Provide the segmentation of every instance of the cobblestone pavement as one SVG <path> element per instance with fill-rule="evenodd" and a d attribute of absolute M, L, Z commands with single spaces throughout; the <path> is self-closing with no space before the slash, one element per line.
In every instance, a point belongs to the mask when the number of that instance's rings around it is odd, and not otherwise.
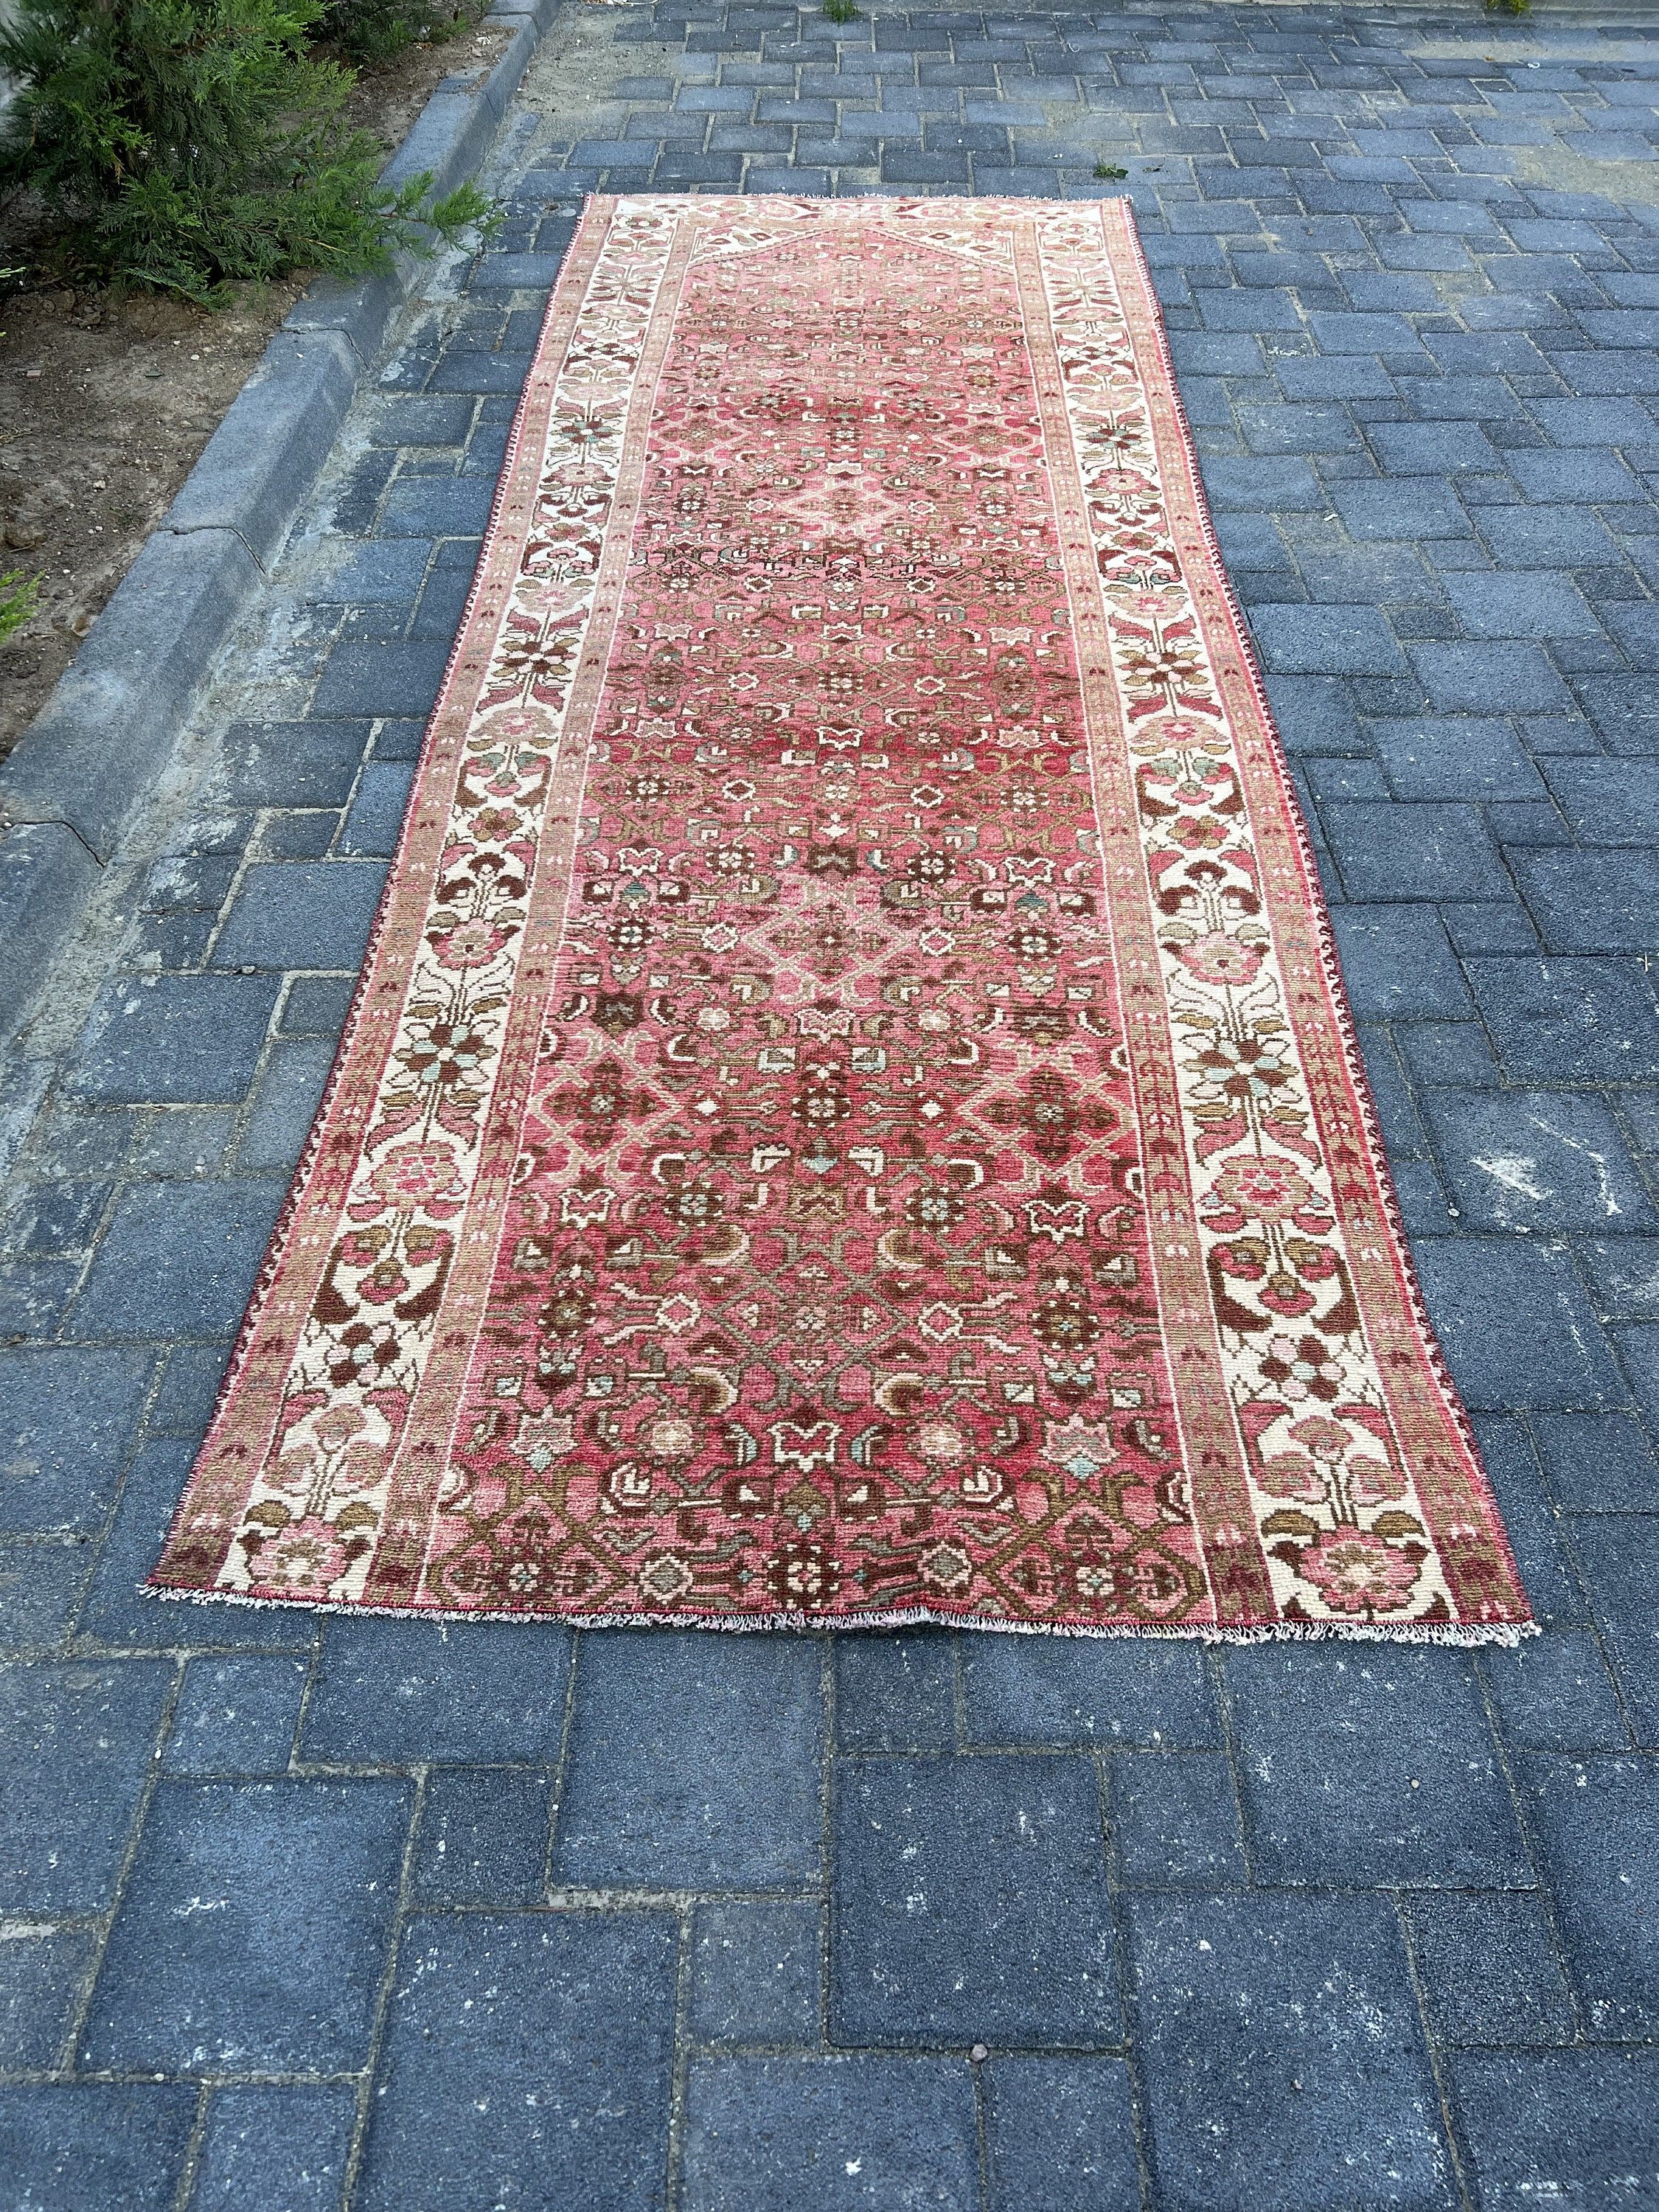
<path fill-rule="evenodd" d="M 785 6 L 570 6 L 542 53 L 508 136 L 509 227 L 476 264 L 438 270 L 201 727 L 199 783 L 156 814 L 154 868 L 95 931 L 6 1094 L 17 1139 L 0 1295 L 0 1589 L 10 1765 L 0 1808 L 0 2197 L 6 2212 L 823 2212 L 915 2205 L 989 2212 L 1659 2205 L 1659 1472 L 1647 1423 L 1659 1419 L 1659 219 L 1653 168 L 1659 28 L 1515 28 L 1388 9 L 876 9 L 843 27 Z M 140 1596 L 328 1062 L 486 513 L 510 412 L 580 191 L 594 186 L 1094 194 L 1097 160 L 1129 170 L 1224 538 L 1310 806 L 1417 1251 L 1547 1633 L 1517 1653 L 1322 1645 L 1231 1648 L 921 1634 L 797 1638 L 464 1627 L 164 1604 Z"/>

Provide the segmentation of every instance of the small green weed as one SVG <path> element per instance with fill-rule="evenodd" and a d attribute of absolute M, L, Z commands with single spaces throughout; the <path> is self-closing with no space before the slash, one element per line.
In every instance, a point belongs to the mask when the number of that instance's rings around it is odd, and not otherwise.
<path fill-rule="evenodd" d="M 38 610 L 40 576 L 27 577 L 22 570 L 14 570 L 0 575 L 0 646 L 5 643 L 32 618 Z"/>
<path fill-rule="evenodd" d="M 1121 180 L 1128 177 L 1127 168 L 1122 166 L 1101 161 L 1095 165 L 1092 173 L 1097 180 Z"/>
<path fill-rule="evenodd" d="M 854 0 L 823 0 L 822 13 L 832 22 L 841 24 L 851 22 L 859 17 L 861 12 Z"/>

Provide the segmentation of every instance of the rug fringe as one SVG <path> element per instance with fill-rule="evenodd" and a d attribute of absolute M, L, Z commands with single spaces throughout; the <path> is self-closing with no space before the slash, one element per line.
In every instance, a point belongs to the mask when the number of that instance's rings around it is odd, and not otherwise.
<path fill-rule="evenodd" d="M 1238 1644 L 1316 1640 L 1510 1648 L 1540 1632 L 1535 1623 L 1283 1621 L 1250 1624 L 1182 1623 L 1166 1624 L 1042 1622 L 957 1613 L 927 1607 L 887 1608 L 842 1616 L 782 1611 L 743 1614 L 641 1613 L 617 1610 L 573 1614 L 535 1610 L 298 1601 L 224 1589 L 191 1589 L 146 1582 L 137 1586 L 142 1595 L 167 1602 L 227 1604 L 259 1610 L 312 1613 L 341 1618 L 369 1616 L 458 1624 L 477 1621 L 547 1624 L 574 1629 L 631 1628 L 703 1630 L 730 1633 L 774 1632 L 817 1633 L 925 1626 L 1023 1635 Z"/>

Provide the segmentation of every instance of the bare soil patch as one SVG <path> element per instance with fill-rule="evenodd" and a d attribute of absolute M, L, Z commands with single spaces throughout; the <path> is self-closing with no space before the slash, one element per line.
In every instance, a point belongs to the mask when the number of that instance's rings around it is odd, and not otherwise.
<path fill-rule="evenodd" d="M 304 274 L 266 286 L 241 286 L 230 307 L 210 313 L 173 297 L 58 289 L 20 293 L 0 301 L 0 570 L 40 576 L 40 611 L 0 652 L 0 757 L 9 750 L 40 707 L 307 281 Z M 493 64 L 509 34 L 488 24 L 452 42 L 418 45 L 360 78 L 349 103 L 352 121 L 395 149 L 443 76 Z"/>

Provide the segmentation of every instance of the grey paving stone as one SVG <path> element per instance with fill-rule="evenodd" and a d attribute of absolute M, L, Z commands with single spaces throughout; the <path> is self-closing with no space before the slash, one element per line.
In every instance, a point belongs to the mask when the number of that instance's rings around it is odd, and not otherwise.
<path fill-rule="evenodd" d="M 1359 1019 L 1464 1018 L 1473 1011 L 1462 974 L 1438 915 L 1429 905 L 1344 905 L 1333 909 L 1332 922 L 1339 946 L 1343 975 L 1354 1013 Z"/>
<path fill-rule="evenodd" d="M 190 1663 L 175 1710 L 163 1760 L 166 1772 L 182 1775 L 281 1774 L 289 1767 L 310 1666 L 306 1659 L 275 1656 L 229 1658 L 198 1657 Z"/>
<path fill-rule="evenodd" d="M 1650 1758 L 1604 1755 L 1578 1759 L 1528 1753 L 1517 1764 L 1569 1963 L 1593 2037 L 1605 2040 L 1652 2040 L 1659 2017 L 1659 1925 L 1644 1901 L 1651 1895 L 1659 1850 L 1659 1763 Z"/>
<path fill-rule="evenodd" d="M 562 1734 L 572 1645 L 571 1632 L 552 1621 L 441 1623 L 408 1618 L 364 1617 L 329 1621 L 303 1731 L 303 1755 L 308 1760 L 401 1765 L 419 1760 L 474 1765 L 501 1760 L 545 1762 L 556 1758 Z"/>
<path fill-rule="evenodd" d="M 293 1169 L 300 1159 L 335 1055 L 333 1040 L 286 1042 L 272 1050 L 234 1158 L 237 1167 L 246 1171 Z"/>
<path fill-rule="evenodd" d="M 1383 617 L 1373 609 L 1359 606 L 1322 606 L 1270 605 L 1250 610 L 1250 622 L 1267 668 L 1278 673 L 1355 676 L 1404 674 L 1406 665 L 1400 647 Z"/>
<path fill-rule="evenodd" d="M 995 2058 L 984 2070 L 990 2212 L 1029 2212 L 1040 2204 L 1046 2212 L 1139 2212 L 1142 2197 L 1129 2074 L 1124 2061 L 1106 2057 L 1052 2059 L 1009 2056 Z"/>
<path fill-rule="evenodd" d="M 1647 953 L 1659 949 L 1659 854 L 1647 852 L 1614 854 L 1564 848 L 1515 854 L 1513 863 L 1524 899 L 1535 919 L 1547 948 L 1555 952 L 1596 954 Z"/>
<path fill-rule="evenodd" d="M 1362 539 L 1403 539 L 1462 538 L 1470 535 L 1470 521 L 1449 483 L 1439 476 L 1401 477 L 1381 482 L 1356 481 L 1333 484 L 1331 500 L 1350 532 Z"/>
<path fill-rule="evenodd" d="M 688 2087 L 682 2200 L 686 2212 L 768 2212 L 782 2204 L 801 2212 L 877 2212 L 909 2199 L 938 2212 L 977 2212 L 979 2184 L 973 2085 L 967 2065 L 942 2058 L 830 2057 L 706 2058 L 693 2063 Z"/>
<path fill-rule="evenodd" d="M 1398 1923 L 1389 1901 L 1373 1897 L 1135 1897 L 1128 1904 L 1140 2050 L 1158 2198 L 1173 2212 L 1235 2212 L 1243 2186 L 1259 2212 L 1305 2212 L 1312 2203 L 1340 2212 L 1380 2212 L 1380 2207 L 1449 2208 L 1456 2199 Z"/>
<path fill-rule="evenodd" d="M 49 1924 L 12 1922 L 0 1935 L 0 2068 L 46 2071 L 57 2068 L 84 1974 L 92 1957 L 94 1939 L 93 1930 L 55 1929 Z"/>
<path fill-rule="evenodd" d="M 413 1787 L 404 1780 L 312 1778 L 269 1782 L 162 1781 L 156 1789 L 112 1930 L 82 2039 L 82 2065 L 189 2074 L 345 2072 L 362 2066 L 391 1937 Z"/>
<path fill-rule="evenodd" d="M 90 1546 L 81 1540 L 36 1537 L 0 1543 L 0 1650 L 9 1654 L 46 1652 L 61 1644 L 86 1582 L 91 1562 Z"/>
<path fill-rule="evenodd" d="M 834 1808 L 836 1856 L 831 1942 L 831 2017 L 836 2041 L 872 2046 L 1006 2045 L 1032 2049 L 1110 2047 L 1122 2037 L 1097 1780 L 1091 1762 L 1080 1758 L 1000 1755 L 973 1759 L 929 1758 L 845 1760 L 839 1764 Z"/>
<path fill-rule="evenodd" d="M 1608 2208 L 1651 2194 L 1659 2185 L 1659 2053 L 1598 2049 L 1527 2052 L 1470 2051 L 1454 2059 L 1449 2070 L 1483 2212 L 1524 2212 L 1549 2201 Z"/>
<path fill-rule="evenodd" d="M 225 2086 L 216 2090 L 209 2105 L 190 2203 L 191 2212 L 337 2212 L 356 2117 L 356 2094 L 349 2086 Z"/>
<path fill-rule="evenodd" d="M 1477 1411 L 1534 1407 L 1544 1410 L 1600 1410 L 1623 1401 L 1626 1393 L 1583 1292 L 1565 1255 L 1546 1248 L 1486 1238 L 1419 1240 L 1414 1252 L 1434 1326 L 1467 1404 Z"/>
<path fill-rule="evenodd" d="M 110 1507 L 154 1372 L 155 1357 L 146 1350 L 0 1348 L 0 1524 L 11 1531 L 91 1528 L 100 1527 Z"/>
<path fill-rule="evenodd" d="M 1639 1743 L 1659 1747 L 1659 1617 L 1644 1592 L 1659 1564 L 1659 1516 L 1650 1511 L 1638 1515 L 1601 1515 L 1573 1522 L 1573 1547 L 1597 1618 L 1601 1625 L 1629 1717 Z"/>
<path fill-rule="evenodd" d="M 214 962 L 218 968 L 291 969 L 355 969 L 362 959 L 384 876 L 384 868 L 363 860 L 259 865 L 249 868 L 215 945 Z"/>
<path fill-rule="evenodd" d="M 19 2212 L 149 2212 L 172 2205 L 184 2168 L 194 2123 L 197 2095 L 193 2087 L 177 2086 L 70 2083 L 0 2087 L 0 2172 L 7 2175 L 10 2203 Z"/>
<path fill-rule="evenodd" d="M 1511 885 L 1476 809 L 1465 805 L 1357 801 L 1330 804 L 1320 811 L 1346 890 L 1355 900 L 1463 901 L 1509 896 Z"/>
<path fill-rule="evenodd" d="M 1231 1766 L 1218 1756 L 1116 1753 L 1108 1764 L 1109 1830 L 1121 1882 L 1131 1887 L 1224 1887 L 1245 1880 L 1238 1809 Z"/>
<path fill-rule="evenodd" d="M 1257 1879 L 1268 1882 L 1373 1886 L 1496 1886 L 1527 1880 L 1527 1863 L 1473 1663 L 1467 1656 L 1407 1645 L 1379 1647 L 1361 1656 L 1333 1645 L 1247 1646 L 1227 1654 L 1226 1667 L 1251 1863 Z"/>
<path fill-rule="evenodd" d="M 1056 1639 L 1033 1637 L 975 1635 L 967 1638 L 962 1657 L 968 1742 L 971 1744 L 1070 1747 L 1115 1746 L 1172 1749 L 1210 1747 L 1219 1742 L 1218 1721 L 1201 1650 L 1197 1644 L 1103 1638 Z"/>
<path fill-rule="evenodd" d="M 652 2212 L 663 2203 L 673 2026 L 677 1929 L 668 1912 L 414 1917 L 407 1925 L 389 2012 L 380 2072 L 356 2196 L 362 2212 L 409 2212 L 416 2203 L 461 2208 L 531 2208 L 565 2202 L 590 2212 Z"/>
<path fill-rule="evenodd" d="M 544 1893 L 551 1814 L 551 1777 L 544 1771 L 482 1767 L 441 1768 L 428 1778 L 412 1874 L 413 1895 L 425 1905 L 528 1905 L 538 1902 Z"/>
<path fill-rule="evenodd" d="M 1638 1231 L 1656 1226 L 1651 1201 L 1611 1115 L 1599 1101 L 1571 1093 L 1528 1091 L 1468 1095 L 1433 1089 L 1419 1095 L 1439 1162 L 1451 1185 L 1462 1215 L 1474 1229 Z"/>
<path fill-rule="evenodd" d="M 238 723 L 227 731 L 216 785 L 216 793 L 231 806 L 325 806 L 342 805 L 348 797 L 371 730 L 369 721 Z"/>
<path fill-rule="evenodd" d="M 106 1103 L 235 1101 L 249 1088 L 275 1006 L 278 987 L 274 978 L 202 975 L 118 976 L 100 993 L 70 1079 L 77 1095 Z"/>
<path fill-rule="evenodd" d="M 1535 647 L 1480 641 L 1413 644 L 1409 656 L 1436 708 L 1455 714 L 1547 714 L 1563 711 L 1572 704 L 1565 687 L 1542 653 Z"/>
<path fill-rule="evenodd" d="M 1512 1747 L 1568 1752 L 1628 1748 L 1630 1737 L 1597 1638 L 1589 1628 L 1563 1627 L 1524 1639 L 1516 1648 L 1491 1650 L 1481 1654 L 1481 1666 L 1504 1741 Z"/>
<path fill-rule="evenodd" d="M 1626 1415 L 1540 1414 L 1533 1424 L 1553 1493 L 1566 1511 L 1659 1511 L 1659 1455 L 1638 1422 Z"/>
<path fill-rule="evenodd" d="M 70 1662 L 15 1663 L 0 1668 L 0 1735 L 8 1746 L 8 1784 L 0 1796 L 0 1911 L 12 1917 L 92 1914 L 107 1905 L 125 1852 L 141 1796 L 155 1760 L 161 1723 L 173 1686 L 173 1669 L 162 1661 L 130 1660 L 94 1665 Z"/>
<path fill-rule="evenodd" d="M 1527 1892 L 1452 1893 L 1414 1894 L 1405 1911 L 1431 2029 L 1437 2041 L 1452 2045 L 1548 2045 L 1574 2039 L 1575 2022 L 1566 1978 L 1540 1899 Z"/>
<path fill-rule="evenodd" d="M 1474 958 L 1467 971 L 1506 1073 L 1518 1080 L 1638 1082 L 1659 1074 L 1659 1012 L 1645 969 L 1639 961 L 1587 958 Z"/>
<path fill-rule="evenodd" d="M 1371 738 L 1394 791 L 1403 799 L 1528 800 L 1546 796 L 1544 782 L 1506 720 L 1425 716 L 1381 721 L 1371 726 Z"/>
<path fill-rule="evenodd" d="M 949 1632 L 925 1629 L 918 1632 L 839 1637 L 835 1646 L 836 1738 L 841 1749 L 870 1751 L 950 1749 L 956 1746 L 956 1641 Z"/>
<path fill-rule="evenodd" d="M 819 1770 L 823 1750 L 822 1646 L 805 1639 L 647 1630 L 586 1637 L 578 1663 L 565 1782 L 556 1830 L 554 1870 L 559 1882 L 695 1889 L 783 1887 L 817 1880 L 823 1848 Z"/>
<path fill-rule="evenodd" d="M 1642 846 L 1659 842 L 1659 765 L 1626 759 L 1579 757 L 1551 760 L 1547 769 L 1548 781 L 1577 837 L 1589 845 Z"/>
<path fill-rule="evenodd" d="M 198 1338 L 228 1333 L 241 1316 L 284 1192 L 283 1186 L 270 1179 L 246 1177 L 211 1183 L 143 1182 L 132 1185 L 119 1197 L 71 1316 L 70 1334 L 81 1338 Z"/>
<path fill-rule="evenodd" d="M 690 2032 L 696 2042 L 714 2045 L 812 2046 L 821 2042 L 823 1915 L 817 1902 L 771 1901 L 706 1902 L 696 1909 L 693 1934 Z"/>

